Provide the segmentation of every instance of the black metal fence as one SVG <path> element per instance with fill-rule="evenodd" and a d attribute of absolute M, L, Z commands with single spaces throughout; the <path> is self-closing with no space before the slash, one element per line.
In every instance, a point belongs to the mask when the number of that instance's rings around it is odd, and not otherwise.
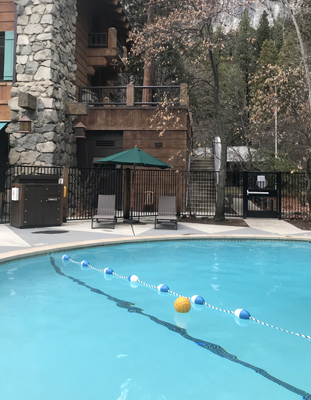
<path fill-rule="evenodd" d="M 116 203 L 117 217 L 123 217 L 123 200 L 125 195 L 124 191 L 125 175 L 125 169 L 104 169 L 100 167 L 96 168 L 85 169 L 69 168 L 68 206 L 67 219 L 89 219 L 95 214 L 99 194 L 114 194 L 116 197 Z M 151 215 L 155 215 L 157 208 L 157 202 L 160 195 L 177 195 L 176 172 L 172 171 L 150 170 L 139 170 L 135 169 L 130 171 L 130 185 L 132 189 L 130 196 L 130 206 L 133 211 L 133 216 L 138 217 Z"/>
<path fill-rule="evenodd" d="M 281 209 L 282 213 L 281 217 L 284 219 L 309 218 L 311 217 L 310 208 L 307 199 L 307 183 L 306 178 L 304 173 L 281 173 L 281 188 L 282 200 Z"/>
<path fill-rule="evenodd" d="M 175 107 L 180 105 L 180 86 L 134 86 L 134 105 L 137 106 L 147 105 L 150 106 L 156 106 L 161 105 L 164 107 L 170 107 L 175 106 Z M 143 92 L 148 100 L 142 101 L 143 97 Z"/>
<path fill-rule="evenodd" d="M 87 87 L 79 87 L 79 102 L 83 102 L 87 103 L 91 106 L 124 106 L 128 104 L 128 102 L 133 101 L 133 106 L 159 106 L 166 107 L 179 106 L 181 103 L 181 86 L 134 86 L 134 98 L 130 100 L 127 98 L 133 94 L 128 92 L 128 86 L 89 86 Z M 145 97 L 144 101 L 141 100 Z"/>
<path fill-rule="evenodd" d="M 180 171 L 131 169 L 129 177 L 131 190 L 130 205 L 134 216 L 139 217 L 156 215 L 159 195 L 177 196 L 177 210 L 180 215 L 191 215 L 212 217 L 215 212 L 217 173 L 210 171 L 194 171 L 190 172 Z M 101 167 L 85 169 L 68 168 L 67 209 L 67 219 L 89 219 L 96 213 L 98 194 L 115 194 L 117 214 L 119 218 L 124 217 L 124 192 L 126 176 L 125 169 L 110 169 Z M 260 174 L 266 176 L 267 188 L 273 189 L 279 184 L 277 202 L 264 195 L 248 196 L 247 201 L 250 210 L 265 211 L 269 206 L 273 212 L 278 207 L 278 217 L 286 219 L 295 218 L 310 218 L 310 208 L 307 201 L 307 184 L 304 173 L 278 173 L 278 178 L 273 177 L 271 173 L 249 173 L 247 180 L 248 188 L 255 188 Z M 6 166 L 0 166 L 0 223 L 8 223 L 10 219 L 10 207 L 11 185 L 15 178 L 20 175 L 58 175 L 61 179 L 64 171 L 62 167 Z M 243 217 L 243 200 L 245 206 L 245 172 L 228 172 L 226 177 L 225 200 L 225 217 Z"/>
<path fill-rule="evenodd" d="M 98 86 L 94 87 L 79 87 L 79 101 L 87 103 L 92 106 L 123 106 L 127 104 L 127 86 Z"/>
<path fill-rule="evenodd" d="M 86 168 L 82 169 L 74 168 L 69 168 L 68 181 L 67 214 L 67 219 L 89 219 L 96 214 L 97 203 L 99 194 L 112 194 L 116 195 L 116 201 L 117 217 L 122 217 L 122 192 L 123 170 L 119 169 Z"/>

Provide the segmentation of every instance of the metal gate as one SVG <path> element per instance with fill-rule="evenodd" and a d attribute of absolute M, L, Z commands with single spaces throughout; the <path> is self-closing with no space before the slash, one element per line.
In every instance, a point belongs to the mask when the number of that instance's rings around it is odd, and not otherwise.
<path fill-rule="evenodd" d="M 275 172 L 263 173 L 261 172 L 244 172 L 243 181 L 243 218 L 251 217 L 258 218 L 281 218 L 281 195 L 280 191 L 281 185 L 281 172 Z"/>

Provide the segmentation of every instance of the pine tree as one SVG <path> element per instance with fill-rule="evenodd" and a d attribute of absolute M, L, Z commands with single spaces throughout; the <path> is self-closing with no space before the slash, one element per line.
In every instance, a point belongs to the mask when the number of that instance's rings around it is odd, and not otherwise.
<path fill-rule="evenodd" d="M 292 67 L 296 67 L 301 64 L 301 60 L 299 48 L 295 38 L 292 33 L 288 33 L 286 37 L 283 44 L 278 57 L 278 64 L 282 66 Z"/>
<path fill-rule="evenodd" d="M 275 23 L 271 29 L 271 39 L 272 39 L 277 50 L 280 51 L 284 41 L 284 27 L 282 22 L 279 16 L 278 17 Z"/>
<path fill-rule="evenodd" d="M 266 11 L 264 11 L 260 19 L 256 34 L 256 49 L 257 55 L 259 55 L 263 44 L 265 40 L 269 40 L 270 39 L 271 33 L 268 19 L 267 17 L 268 15 Z"/>
<path fill-rule="evenodd" d="M 273 65 L 277 64 L 278 58 L 278 52 L 272 40 L 265 40 L 262 46 L 260 54 L 258 61 L 259 66 L 264 67 L 269 65 Z"/>
<path fill-rule="evenodd" d="M 250 85 L 252 78 L 256 68 L 255 44 L 255 31 L 252 27 L 250 18 L 247 9 L 245 9 L 242 16 L 238 29 L 235 55 L 240 67 L 244 83 L 245 97 L 245 105 L 248 110 L 250 103 Z"/>
<path fill-rule="evenodd" d="M 254 71 L 255 67 L 255 49 L 254 45 L 255 39 L 255 32 L 251 25 L 251 21 L 247 9 L 245 9 L 239 24 L 237 36 L 236 49 L 236 53 L 238 61 L 240 65 L 241 70 L 247 74 Z M 246 81 L 248 81 L 248 76 Z"/>

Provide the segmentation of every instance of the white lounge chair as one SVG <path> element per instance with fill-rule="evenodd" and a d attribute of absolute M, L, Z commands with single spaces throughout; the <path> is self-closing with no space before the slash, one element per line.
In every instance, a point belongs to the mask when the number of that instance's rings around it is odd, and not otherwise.
<path fill-rule="evenodd" d="M 157 225 L 158 224 L 167 222 L 175 224 L 175 228 L 177 231 L 178 225 L 176 213 L 176 197 L 174 196 L 159 196 L 158 207 L 158 213 L 155 217 L 155 230 Z"/>

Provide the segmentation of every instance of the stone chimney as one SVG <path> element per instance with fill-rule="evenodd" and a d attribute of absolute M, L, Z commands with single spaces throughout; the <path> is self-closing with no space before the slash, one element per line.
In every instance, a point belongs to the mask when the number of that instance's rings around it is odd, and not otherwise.
<path fill-rule="evenodd" d="M 9 103 L 11 111 L 11 122 L 6 129 L 10 136 L 10 147 L 9 160 L 10 164 L 37 165 L 48 166 L 59 165 L 76 166 L 76 144 L 73 132 L 73 117 L 65 115 L 65 103 L 75 101 L 75 76 L 76 66 L 75 62 L 76 26 L 77 13 L 76 0 L 16 0 L 17 22 L 16 67 L 16 81 L 12 87 Z M 30 133 L 20 132 L 19 119 L 26 114 L 32 121 L 32 127 Z M 24 101 L 27 94 L 32 101 L 21 102 L 21 93 Z"/>

